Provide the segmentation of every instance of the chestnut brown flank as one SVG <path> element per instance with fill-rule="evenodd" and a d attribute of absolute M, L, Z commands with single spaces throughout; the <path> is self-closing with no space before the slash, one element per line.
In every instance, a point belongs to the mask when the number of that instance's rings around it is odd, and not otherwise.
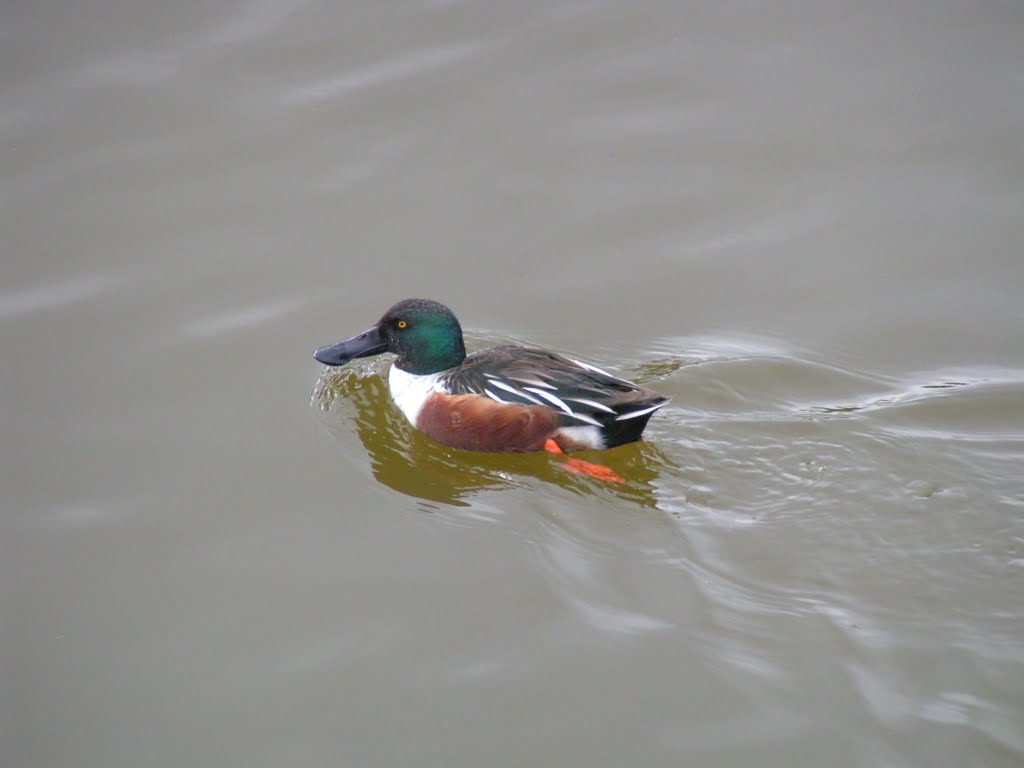
<path fill-rule="evenodd" d="M 554 435 L 561 425 L 561 419 L 556 411 L 544 407 L 513 404 L 501 404 L 483 395 L 450 395 L 435 393 L 426 400 L 417 418 L 415 427 L 435 440 L 452 447 L 468 450 L 494 452 L 523 452 L 543 450 L 545 440 Z"/>

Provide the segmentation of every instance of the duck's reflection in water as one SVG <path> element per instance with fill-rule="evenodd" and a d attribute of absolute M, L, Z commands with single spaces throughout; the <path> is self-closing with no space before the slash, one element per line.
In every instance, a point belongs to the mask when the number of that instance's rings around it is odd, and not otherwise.
<path fill-rule="evenodd" d="M 522 454 L 493 454 L 457 450 L 441 445 L 415 430 L 391 402 L 386 383 L 378 366 L 368 365 L 360 368 L 326 370 L 317 382 L 312 395 L 312 404 L 318 408 L 323 423 L 334 435 L 343 436 L 354 430 L 367 452 L 374 477 L 383 484 L 406 495 L 437 503 L 466 506 L 472 493 L 499 488 L 520 488 L 528 485 L 525 477 L 553 483 L 582 495 L 596 492 L 607 493 L 643 506 L 655 507 L 653 483 L 662 471 L 674 464 L 651 443 L 638 442 L 601 452 L 584 452 L 576 455 L 608 466 L 626 480 L 623 484 L 578 477 L 565 471 L 558 460 L 545 452 Z"/>

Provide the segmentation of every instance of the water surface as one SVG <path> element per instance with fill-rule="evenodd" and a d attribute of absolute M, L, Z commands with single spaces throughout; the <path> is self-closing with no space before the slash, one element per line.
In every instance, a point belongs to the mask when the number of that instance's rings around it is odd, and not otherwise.
<path fill-rule="evenodd" d="M 1024 758 L 1024 225 L 1023 13 L 1014 3 L 582 4 L 267 2 L 242 4 L 7 4 L 0 13 L 1 418 L 0 763 L 13 766 L 264 765 L 652 765 L 1019 766 Z M 411 431 L 387 400 L 384 359 L 326 375 L 311 349 L 365 330 L 393 301 L 417 294 L 451 304 L 476 348 L 515 339 L 565 351 L 672 396 L 640 442 L 599 456 L 628 482 L 615 487 L 565 473 L 547 456 L 487 456 L 448 450 Z"/>

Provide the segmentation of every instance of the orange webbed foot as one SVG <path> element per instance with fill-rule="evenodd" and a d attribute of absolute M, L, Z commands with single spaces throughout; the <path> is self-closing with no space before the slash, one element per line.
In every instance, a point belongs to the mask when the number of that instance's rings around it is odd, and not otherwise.
<path fill-rule="evenodd" d="M 624 483 L 624 479 L 608 467 L 565 456 L 564 468 L 571 473 L 584 475 L 608 482 Z M 564 456 L 564 452 L 555 440 L 549 439 L 545 442 L 544 449 L 551 453 Z"/>

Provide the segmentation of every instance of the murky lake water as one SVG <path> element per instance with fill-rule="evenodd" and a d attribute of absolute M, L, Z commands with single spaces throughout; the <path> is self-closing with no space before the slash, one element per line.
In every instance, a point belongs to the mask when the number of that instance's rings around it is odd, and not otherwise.
<path fill-rule="evenodd" d="M 0 14 L 2 462 L 0 763 L 11 766 L 354 765 L 1020 766 L 1024 759 L 1024 10 L 1018 3 L 356 4 L 281 1 L 241 4 L 6 3 Z M 629 482 L 618 488 L 562 473 L 547 456 L 484 456 L 448 450 L 409 430 L 387 398 L 380 359 L 323 377 L 311 349 L 364 330 L 397 298 L 424 295 L 452 305 L 477 348 L 514 338 L 572 353 L 672 396 L 641 442 L 600 456 Z"/>

